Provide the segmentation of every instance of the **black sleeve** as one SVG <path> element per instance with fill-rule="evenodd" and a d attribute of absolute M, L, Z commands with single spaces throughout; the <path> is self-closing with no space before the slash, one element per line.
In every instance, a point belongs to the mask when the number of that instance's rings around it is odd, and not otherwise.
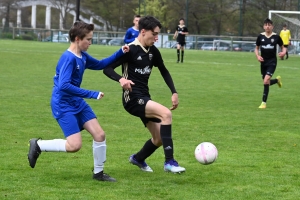
<path fill-rule="evenodd" d="M 165 66 L 164 63 L 160 63 L 162 64 L 158 65 L 158 69 L 159 69 L 161 74 L 164 79 L 165 83 L 167 84 L 170 89 L 172 93 L 173 95 L 173 93 L 177 93 L 176 89 L 175 88 L 174 83 L 171 76 L 169 72 Z"/>
<path fill-rule="evenodd" d="M 125 55 L 121 57 L 116 61 L 107 66 L 103 71 L 104 74 L 111 79 L 116 81 L 119 82 L 119 80 L 123 77 L 115 72 L 115 68 L 116 68 L 126 62 L 126 53 Z"/>

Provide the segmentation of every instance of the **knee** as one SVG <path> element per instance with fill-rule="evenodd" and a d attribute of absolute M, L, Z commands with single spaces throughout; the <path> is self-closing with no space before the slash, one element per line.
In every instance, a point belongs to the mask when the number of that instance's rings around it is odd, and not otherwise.
<path fill-rule="evenodd" d="M 73 141 L 68 141 L 66 147 L 67 152 L 76 152 L 80 150 L 82 146 L 82 142 L 80 141 L 75 141 L 77 142 Z"/>
<path fill-rule="evenodd" d="M 156 136 L 152 138 L 152 142 L 155 146 L 160 147 L 162 145 L 162 141 L 160 135 L 159 135 L 157 136 Z"/>
<path fill-rule="evenodd" d="M 166 109 L 165 110 L 162 114 L 161 117 L 162 115 L 162 122 L 165 124 L 171 124 L 172 122 L 172 114 L 170 110 Z"/>
<path fill-rule="evenodd" d="M 264 80 L 263 83 L 265 85 L 270 85 L 270 80 Z"/>
<path fill-rule="evenodd" d="M 94 141 L 99 142 L 103 142 L 105 139 L 105 132 L 102 130 L 100 130 L 95 134 L 93 136 Z"/>

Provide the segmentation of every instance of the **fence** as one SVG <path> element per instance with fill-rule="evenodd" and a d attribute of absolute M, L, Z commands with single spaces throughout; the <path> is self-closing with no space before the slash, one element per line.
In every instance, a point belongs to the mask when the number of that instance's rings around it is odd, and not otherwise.
<path fill-rule="evenodd" d="M 256 37 L 223 36 L 209 35 L 191 35 L 191 34 L 186 37 L 186 44 L 185 49 L 205 50 L 218 51 L 236 51 L 253 52 L 255 48 Z M 0 39 L 28 40 L 46 42 L 69 42 L 68 30 L 51 29 L 52 30 L 44 29 L 21 28 L 14 27 L 10 28 L 4 32 L 0 29 Z M 94 31 L 92 42 L 93 44 L 102 45 L 116 45 L 120 46 L 124 44 L 123 39 L 126 32 L 100 31 Z M 158 40 L 155 44 L 158 48 L 176 48 L 176 42 L 173 38 L 173 34 L 161 33 Z M 294 54 L 300 54 L 300 40 L 295 39 L 289 47 L 289 53 Z"/>

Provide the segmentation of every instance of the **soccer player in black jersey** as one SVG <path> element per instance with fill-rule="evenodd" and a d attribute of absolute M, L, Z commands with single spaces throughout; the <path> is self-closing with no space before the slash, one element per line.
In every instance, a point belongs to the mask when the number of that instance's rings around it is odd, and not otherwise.
<path fill-rule="evenodd" d="M 177 63 L 179 63 L 180 59 L 180 49 L 181 51 L 181 63 L 183 63 L 184 53 L 184 47 L 186 43 L 185 40 L 186 35 L 188 34 L 188 30 L 184 23 L 184 19 L 182 17 L 179 21 L 179 25 L 177 25 L 175 33 L 173 37 L 173 39 L 177 39 Z"/>
<path fill-rule="evenodd" d="M 139 35 L 135 40 L 135 41 L 129 44 L 130 52 L 125 54 L 115 62 L 107 67 L 104 71 L 104 74 L 110 78 L 120 83 L 120 84 L 123 89 L 123 105 L 126 111 L 135 116 L 140 118 L 153 137 L 146 142 L 139 152 L 130 156 L 129 159 L 130 163 L 138 166 L 141 170 L 149 172 L 154 172 L 144 161 L 162 145 L 164 150 L 165 156 L 164 170 L 169 172 L 178 173 L 184 172 L 185 168 L 181 167 L 174 158 L 172 134 L 172 114 L 171 110 L 177 109 L 179 102 L 177 92 L 170 74 L 165 66 L 159 50 L 154 46 L 154 42 L 158 39 L 158 35 L 162 26 L 160 22 L 155 18 L 151 16 L 146 16 L 139 19 Z M 152 100 L 149 93 L 148 82 L 151 73 L 154 68 L 152 67 L 157 67 L 172 93 L 172 106 L 170 109 Z M 122 65 L 122 71 L 123 75 L 121 76 L 114 71 L 117 66 Z"/>
<path fill-rule="evenodd" d="M 256 44 L 255 52 L 257 59 L 261 64 L 261 71 L 264 87 L 263 93 L 262 102 L 259 108 L 264 109 L 265 109 L 269 91 L 269 86 L 277 83 L 280 89 L 282 86 L 281 77 L 277 75 L 276 79 L 271 79 L 276 69 L 277 63 L 277 56 L 276 58 L 277 50 L 277 45 L 282 48 L 282 52 L 279 52 L 279 56 L 281 57 L 285 55 L 286 53 L 286 49 L 280 36 L 273 32 L 272 33 L 273 27 L 273 23 L 270 19 L 266 19 L 264 22 L 263 29 L 264 27 L 265 32 L 262 33 L 257 37 Z M 260 49 L 261 54 L 260 56 L 259 51 Z"/>

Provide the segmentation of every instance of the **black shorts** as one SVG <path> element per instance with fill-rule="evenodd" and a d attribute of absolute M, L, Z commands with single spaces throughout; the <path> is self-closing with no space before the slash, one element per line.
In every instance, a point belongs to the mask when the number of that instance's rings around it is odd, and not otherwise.
<path fill-rule="evenodd" d="M 186 42 L 184 41 L 177 41 L 177 45 L 178 43 L 181 47 L 185 46 Z"/>
<path fill-rule="evenodd" d="M 268 75 L 272 77 L 276 69 L 277 61 L 277 59 L 273 59 L 271 60 L 265 60 L 265 61 L 261 63 L 261 74 L 264 79 L 265 75 Z"/>
<path fill-rule="evenodd" d="M 146 118 L 145 115 L 145 108 L 148 101 L 152 99 L 151 98 L 146 96 L 142 97 L 138 97 L 132 98 L 127 102 L 125 102 L 124 96 L 123 99 L 123 105 L 125 110 L 132 115 L 133 115 L 140 118 L 142 121 L 145 127 L 146 127 L 146 124 L 150 121 L 158 123 L 162 122 L 161 121 L 161 120 L 157 118 Z"/>

